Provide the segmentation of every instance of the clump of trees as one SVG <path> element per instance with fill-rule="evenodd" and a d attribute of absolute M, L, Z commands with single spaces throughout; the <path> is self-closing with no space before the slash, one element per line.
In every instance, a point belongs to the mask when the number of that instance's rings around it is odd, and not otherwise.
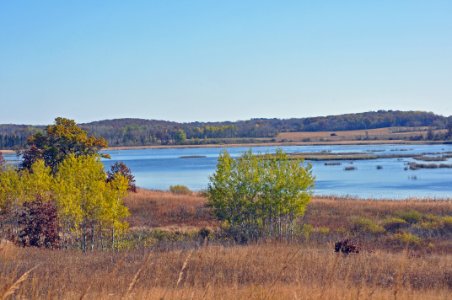
<path fill-rule="evenodd" d="M 208 189 L 208 201 L 216 217 L 222 221 L 227 234 L 231 236 L 238 242 L 243 243 L 261 238 L 267 238 L 290 239 L 294 234 L 297 219 L 304 215 L 305 209 L 311 198 L 314 181 L 310 165 L 304 165 L 302 160 L 292 160 L 281 150 L 274 155 L 261 156 L 255 155 L 250 151 L 245 153 L 237 159 L 232 158 L 226 150 L 219 157 L 216 171 L 210 178 Z"/>
<path fill-rule="evenodd" d="M 138 191 L 137 190 L 135 182 L 135 178 L 130 169 L 125 163 L 121 162 L 116 162 L 116 163 L 112 165 L 110 169 L 107 173 L 107 182 L 110 182 L 114 180 L 117 175 L 120 175 L 128 179 L 128 190 L 134 192 Z"/>
<path fill-rule="evenodd" d="M 105 139 L 93 136 L 89 136 L 87 132 L 78 126 L 75 121 L 63 118 L 56 118 L 54 125 L 47 126 L 44 133 L 38 132 L 30 136 L 27 140 L 27 149 L 19 153 L 24 157 L 20 167 L 23 169 L 30 169 L 34 162 L 41 159 L 44 160 L 45 164 L 51 168 L 53 173 L 55 173 L 58 165 L 70 154 L 87 156 L 94 155 L 99 155 L 99 150 L 108 146 Z"/>
<path fill-rule="evenodd" d="M 18 170 L 9 165 L 0 171 L 0 233 L 12 236 L 20 245 L 55 248 L 61 246 L 69 247 L 77 243 L 83 251 L 96 248 L 118 247 L 118 238 L 128 226 L 124 219 L 130 214 L 122 202 L 131 185 L 129 180 L 133 180 L 133 176 L 125 165 L 121 165 L 107 176 L 96 149 L 104 145 L 102 141 L 88 135 L 71 120 L 56 118 L 56 124 L 47 128 L 47 135 L 31 136 L 30 141 L 35 141 L 24 153 L 24 160 Z"/>

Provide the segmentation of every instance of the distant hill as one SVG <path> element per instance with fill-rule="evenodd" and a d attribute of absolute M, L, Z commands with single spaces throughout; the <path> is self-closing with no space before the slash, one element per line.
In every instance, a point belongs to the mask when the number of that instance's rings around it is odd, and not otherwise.
<path fill-rule="evenodd" d="M 306 131 L 310 132 L 323 131 L 364 130 L 389 127 L 430 127 L 436 129 L 445 129 L 452 124 L 452 116 L 446 117 L 429 112 L 415 111 L 387 111 L 381 110 L 361 113 L 304 118 L 278 119 L 267 119 L 263 118 L 231 122 L 199 122 L 181 123 L 168 121 L 137 119 L 121 119 L 105 120 L 86 123 L 79 125 L 95 135 L 104 137 L 111 146 L 171 145 L 186 144 L 227 143 L 253 142 L 259 139 L 271 139 L 284 132 L 297 132 Z M 11 149 L 24 147 L 27 137 L 34 132 L 44 130 L 44 126 L 18 125 L 0 125 L 0 149 Z"/>

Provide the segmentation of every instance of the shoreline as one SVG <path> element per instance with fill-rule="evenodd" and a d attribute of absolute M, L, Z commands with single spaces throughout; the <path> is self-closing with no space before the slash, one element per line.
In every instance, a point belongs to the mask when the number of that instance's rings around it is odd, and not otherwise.
<path fill-rule="evenodd" d="M 329 194 L 331 195 L 316 194 L 314 193 L 311 197 L 311 201 L 336 201 L 340 202 L 353 201 L 366 202 L 399 203 L 405 202 L 406 203 L 418 202 L 421 203 L 440 202 L 445 203 L 449 202 L 452 203 L 452 196 L 447 198 L 441 197 L 417 197 L 395 198 L 389 198 L 385 197 L 381 198 L 376 197 L 374 198 L 362 197 L 351 195 L 341 195 Z M 142 187 L 137 186 L 137 193 L 161 193 L 167 195 L 171 195 L 183 197 L 188 195 L 181 195 L 175 194 L 168 190 L 154 189 Z M 193 190 L 190 196 L 196 196 L 203 197 L 203 191 Z"/>
<path fill-rule="evenodd" d="M 246 143 L 216 144 L 206 144 L 194 145 L 190 144 L 186 145 L 152 145 L 130 146 L 114 146 L 101 149 L 101 151 L 122 150 L 133 150 L 156 149 L 173 149 L 196 148 L 226 148 L 249 147 L 282 146 L 280 147 L 289 146 L 330 146 L 351 145 L 349 146 L 358 145 L 431 145 L 435 145 L 442 144 L 446 145 L 451 144 L 451 142 L 445 141 L 417 141 L 395 140 L 367 140 L 357 141 L 352 140 L 348 141 L 335 141 L 313 142 L 268 142 Z M 15 154 L 17 150 L 5 149 L 0 149 L 1 154 Z"/>
<path fill-rule="evenodd" d="M 14 154 L 17 152 L 14 150 L 4 150 L 0 149 L 0 153 L 5 154 Z"/>
<path fill-rule="evenodd" d="M 214 144 L 192 145 L 155 145 L 133 146 L 115 146 L 102 149 L 102 151 L 115 150 L 133 150 L 156 149 L 173 149 L 196 148 L 226 148 L 249 147 L 281 146 L 319 146 L 358 145 L 389 145 L 393 144 L 402 145 L 433 145 L 442 144 L 446 145 L 450 143 L 443 141 L 417 141 L 395 140 L 377 140 L 373 141 L 357 141 L 313 142 L 284 142 L 252 143 Z"/>

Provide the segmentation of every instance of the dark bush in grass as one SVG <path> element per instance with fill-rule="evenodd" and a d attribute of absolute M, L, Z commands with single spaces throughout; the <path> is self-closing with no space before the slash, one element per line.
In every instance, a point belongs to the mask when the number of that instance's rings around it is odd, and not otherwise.
<path fill-rule="evenodd" d="M 386 231 L 391 232 L 395 232 L 400 230 L 400 229 L 409 227 L 409 223 L 405 220 L 401 218 L 393 217 L 391 218 L 385 219 L 383 222 L 383 226 Z"/>

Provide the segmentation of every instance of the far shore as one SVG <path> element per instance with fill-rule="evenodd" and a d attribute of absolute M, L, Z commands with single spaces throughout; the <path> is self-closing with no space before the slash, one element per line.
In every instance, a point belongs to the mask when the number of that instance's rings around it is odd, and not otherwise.
<path fill-rule="evenodd" d="M 224 148 L 247 147 L 283 146 L 319 146 L 332 145 L 330 146 L 339 145 L 387 145 L 392 144 L 409 145 L 450 144 L 445 141 L 418 141 L 396 140 L 351 140 L 349 141 L 335 141 L 313 142 L 269 142 L 247 143 L 216 144 L 185 145 L 154 145 L 132 146 L 116 146 L 104 148 L 103 150 L 129 150 L 152 149 L 172 149 L 195 148 Z M 16 150 L 0 150 L 0 152 L 4 154 L 15 154 Z"/>
<path fill-rule="evenodd" d="M 313 142 L 279 142 L 257 143 L 213 144 L 191 145 L 159 145 L 137 146 L 124 146 L 108 147 L 103 150 L 127 150 L 150 149 L 167 149 L 190 148 L 223 148 L 246 147 L 253 147 L 276 146 L 315 146 L 332 145 L 330 146 L 339 145 L 363 145 L 396 144 L 414 145 L 415 144 L 419 145 L 426 144 L 448 144 L 444 141 L 417 141 L 395 140 L 378 140 L 368 141 L 362 140 L 364 141 L 355 141 Z"/>
<path fill-rule="evenodd" d="M 0 153 L 5 154 L 14 154 L 17 152 L 14 150 L 0 150 Z"/>

